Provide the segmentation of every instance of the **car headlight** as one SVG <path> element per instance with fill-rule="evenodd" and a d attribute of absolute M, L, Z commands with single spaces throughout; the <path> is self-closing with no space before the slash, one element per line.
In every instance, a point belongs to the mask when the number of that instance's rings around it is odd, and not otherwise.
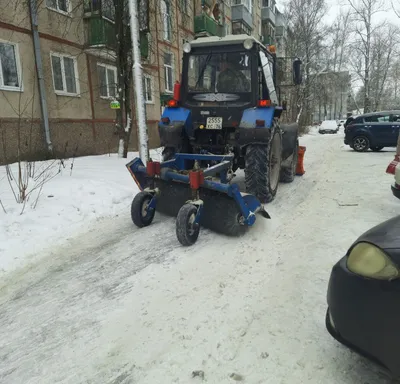
<path fill-rule="evenodd" d="M 351 272 L 369 278 L 384 280 L 391 280 L 399 277 L 399 271 L 397 267 L 381 249 L 369 243 L 363 242 L 359 242 L 351 251 L 347 260 L 347 267 Z"/>

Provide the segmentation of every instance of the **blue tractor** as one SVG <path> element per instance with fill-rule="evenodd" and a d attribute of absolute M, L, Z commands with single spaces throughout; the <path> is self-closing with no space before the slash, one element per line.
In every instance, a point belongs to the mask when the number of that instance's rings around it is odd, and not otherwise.
<path fill-rule="evenodd" d="M 280 124 L 280 118 L 284 109 L 280 101 L 280 94 L 277 82 L 277 62 L 275 53 L 249 35 L 230 35 L 222 38 L 216 37 L 199 38 L 184 45 L 181 81 L 163 112 L 158 126 L 164 160 L 160 163 L 150 161 L 146 166 L 137 158 L 127 165 L 141 191 L 132 202 L 132 219 L 137 226 L 142 227 L 151 223 L 155 210 L 177 216 L 176 229 L 178 240 L 184 245 L 192 245 L 197 239 L 201 225 L 222 233 L 236 236 L 241 234 L 255 222 L 255 212 L 261 212 L 263 216 L 269 218 L 263 207 L 264 203 L 270 202 L 275 198 L 280 182 L 291 183 L 295 178 L 299 145 L 297 124 Z M 231 183 L 237 169 L 244 169 L 246 193 L 241 193 L 237 184 Z M 300 60 L 294 60 L 293 65 L 293 84 L 301 84 Z"/>

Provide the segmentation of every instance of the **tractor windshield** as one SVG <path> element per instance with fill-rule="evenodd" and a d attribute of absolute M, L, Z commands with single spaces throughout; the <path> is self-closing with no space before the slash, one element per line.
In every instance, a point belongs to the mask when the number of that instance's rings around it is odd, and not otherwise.
<path fill-rule="evenodd" d="M 251 56 L 245 52 L 233 52 L 225 53 L 218 52 L 206 54 L 193 54 L 189 56 L 188 71 L 188 77 L 187 82 L 188 86 L 187 90 L 189 94 L 197 93 L 193 96 L 193 100 L 210 101 L 231 101 L 238 100 L 243 93 L 247 94 L 251 93 Z M 222 94 L 217 100 L 208 100 L 205 94 L 213 94 L 215 99 L 215 93 Z"/>

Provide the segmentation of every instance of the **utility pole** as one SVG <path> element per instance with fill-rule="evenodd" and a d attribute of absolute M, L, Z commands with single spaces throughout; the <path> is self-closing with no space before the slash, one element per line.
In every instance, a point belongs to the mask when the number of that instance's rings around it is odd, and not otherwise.
<path fill-rule="evenodd" d="M 146 122 L 146 114 L 144 106 L 144 99 L 142 81 L 142 75 L 141 58 L 139 46 L 139 28 L 137 4 L 137 0 L 129 0 L 130 23 L 132 46 L 132 51 L 135 93 L 136 97 L 136 105 L 138 129 L 139 155 L 145 166 L 149 159 L 148 140 L 148 136 Z"/>

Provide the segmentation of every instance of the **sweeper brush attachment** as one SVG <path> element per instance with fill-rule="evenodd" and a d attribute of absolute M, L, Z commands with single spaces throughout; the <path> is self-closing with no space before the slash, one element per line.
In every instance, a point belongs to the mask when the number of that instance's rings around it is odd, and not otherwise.
<path fill-rule="evenodd" d="M 141 227 L 150 225 L 154 217 L 155 211 L 171 216 L 176 216 L 176 232 L 179 242 L 183 245 L 188 246 L 194 244 L 199 236 L 200 226 L 210 229 L 216 232 L 230 236 L 239 236 L 245 233 L 248 227 L 253 225 L 256 219 L 255 214 L 260 212 L 265 219 L 270 217 L 258 199 L 252 195 L 241 193 L 237 184 L 228 184 L 228 174 L 233 156 L 204 155 L 198 154 L 184 154 L 180 153 L 175 155 L 175 158 L 162 163 L 149 161 L 145 167 L 140 159 L 136 158 L 126 165 L 140 190 L 132 202 L 131 211 L 132 220 L 136 226 Z M 210 162 L 217 163 L 213 166 L 201 168 L 201 165 Z"/>

